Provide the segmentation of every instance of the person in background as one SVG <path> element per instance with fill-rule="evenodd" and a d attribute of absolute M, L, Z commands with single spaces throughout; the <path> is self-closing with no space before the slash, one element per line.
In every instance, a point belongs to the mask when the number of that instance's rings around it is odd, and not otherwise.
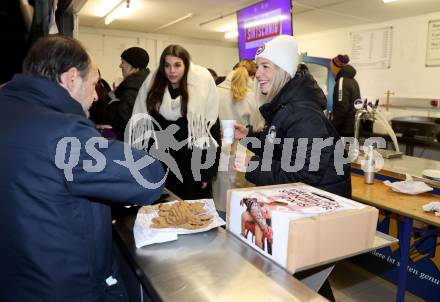
<path fill-rule="evenodd" d="M 109 94 L 112 90 L 110 86 L 106 80 L 102 78 L 100 71 L 98 69 L 99 79 L 95 87 L 97 95 L 97 99 L 92 105 L 89 110 L 89 118 L 98 125 L 105 124 L 105 118 L 104 113 L 110 99 Z"/>
<path fill-rule="evenodd" d="M 219 94 L 219 115 L 221 120 L 235 120 L 238 124 L 249 125 L 255 127 L 261 117 L 258 111 L 258 106 L 254 89 L 254 80 L 256 69 L 256 65 L 254 61 L 250 60 L 242 60 L 237 68 L 229 73 L 224 82 L 219 85 L 217 89 Z M 226 196 L 227 190 L 232 188 L 247 187 L 250 185 L 244 178 L 244 173 L 232 171 L 232 164 L 238 147 L 237 141 L 230 145 L 223 143 L 220 164 L 225 165 L 229 162 L 227 170 L 222 168 L 218 173 L 213 185 L 213 195 L 217 210 L 220 212 L 226 212 Z"/>
<path fill-rule="evenodd" d="M 98 69 L 99 78 L 98 82 L 95 88 L 96 92 L 97 92 L 98 100 L 107 98 L 109 93 L 111 92 L 111 88 L 109 83 L 104 79 L 102 78 L 99 70 Z M 94 102 L 93 106 L 96 102 Z"/>
<path fill-rule="evenodd" d="M 188 51 L 180 45 L 169 45 L 164 50 L 161 55 L 158 69 L 150 74 L 140 88 L 133 111 L 133 116 L 141 113 L 150 115 L 155 121 L 143 120 L 135 124 L 130 125 L 130 142 L 138 148 L 146 148 L 156 146 L 160 148 L 170 147 L 168 153 L 173 162 L 163 162 L 170 169 L 166 182 L 166 187 L 182 199 L 189 199 L 212 198 L 211 182 L 217 172 L 220 149 L 220 125 L 218 115 L 218 95 L 213 78 L 206 68 L 191 63 Z M 213 161 L 203 168 L 193 162 L 201 154 L 200 160 L 203 164 L 210 154 L 215 154 Z M 158 141 L 152 146 L 145 142 L 151 141 L 152 129 Z M 167 135 L 161 137 L 161 133 L 168 133 Z M 200 170 L 200 176 L 195 170 Z M 170 133 L 167 129 L 176 132 Z"/>
<path fill-rule="evenodd" d="M 18 74 L 0 90 L 0 118 L 5 126 L 0 128 L 0 192 L 1 200 L 0 223 L 0 302 L 30 301 L 43 302 L 112 301 L 128 302 L 128 298 L 112 254 L 112 227 L 109 203 L 130 203 L 149 204 L 160 197 L 165 174 L 161 164 L 144 153 L 118 141 L 108 141 L 101 137 L 95 128 L 95 124 L 86 118 L 86 114 L 91 104 L 97 98 L 95 87 L 98 80 L 97 66 L 79 42 L 65 36 L 52 36 L 42 38 L 33 45 L 23 63 L 23 74 Z M 146 188 L 138 184 L 128 168 L 115 161 L 125 159 L 126 151 L 130 151 L 134 160 L 147 159 L 150 164 L 138 172 L 152 185 Z"/>
<path fill-rule="evenodd" d="M 218 86 L 219 100 L 219 113 L 220 119 L 235 120 L 239 123 L 247 125 L 253 125 L 254 121 L 253 120 L 258 109 L 255 99 L 255 94 L 253 90 L 256 68 L 256 64 L 251 60 L 242 60 L 237 68 L 229 73 L 225 81 Z"/>
<path fill-rule="evenodd" d="M 216 72 L 216 71 L 211 68 L 207 68 L 207 69 L 210 73 L 214 80 L 215 81 L 217 80 L 218 76 Z"/>
<path fill-rule="evenodd" d="M 26 53 L 28 49 L 27 41 L 32 21 L 33 7 L 28 0 L 2 0 L 0 3 L 0 44 L 2 45 L 0 48 L 0 57 L 2 58 L 2 62 L 0 70 L 0 84 L 8 82 L 12 78 L 15 73 L 21 72 L 21 66 Z"/>
<path fill-rule="evenodd" d="M 298 65 L 297 42 L 294 37 L 281 35 L 268 42 L 257 50 L 256 57 L 257 68 L 256 77 L 262 93 L 266 95 L 267 103 L 260 107 L 260 111 L 266 123 L 264 129 L 259 132 L 253 131 L 252 127 L 247 128 L 240 124 L 236 125 L 235 138 L 240 139 L 247 137 L 252 137 L 260 141 L 262 147 L 258 148 L 247 147 L 256 154 L 251 157 L 247 156 L 243 159 L 236 157 L 234 164 L 234 169 L 241 171 L 246 169 L 250 160 L 257 167 L 252 171 L 247 171 L 245 175 L 247 180 L 259 186 L 301 182 L 346 197 L 351 197 L 350 165 L 343 164 L 343 172 L 340 176 L 336 170 L 335 153 L 336 142 L 340 139 L 339 134 L 324 115 L 321 106 L 325 96 L 323 92 L 306 68 L 302 64 Z M 333 138 L 332 144 L 324 146 L 320 151 L 319 158 L 312 159 L 312 148 L 314 140 Z M 263 165 L 263 151 L 266 147 L 273 148 L 272 158 L 264 158 L 271 165 Z M 292 148 L 290 162 L 281 162 L 283 151 L 287 147 Z M 294 171 L 285 168 L 295 166 L 297 157 L 303 158 L 304 163 Z M 274 142 L 280 140 L 279 144 Z"/>
<path fill-rule="evenodd" d="M 335 77 L 335 85 L 333 93 L 333 102 L 332 123 L 342 137 L 354 137 L 354 124 L 355 114 L 354 101 L 360 98 L 360 91 L 358 83 L 355 79 L 356 71 L 352 66 L 348 64 L 350 60 L 348 55 L 339 54 L 331 60 L 330 66 L 333 74 Z"/>
<path fill-rule="evenodd" d="M 211 69 L 212 68 L 207 68 L 208 70 L 211 74 L 215 82 L 215 83 L 217 86 L 224 81 L 226 77 L 224 76 L 218 76 L 215 70 Z"/>
<path fill-rule="evenodd" d="M 119 66 L 122 72 L 123 80 L 114 91 L 109 93 L 110 98 L 102 113 L 103 117 L 102 122 L 111 126 L 116 133 L 119 140 L 124 140 L 124 134 L 126 126 L 132 114 L 134 103 L 140 87 L 150 72 L 151 71 L 147 68 L 149 61 L 149 55 L 145 50 L 139 47 L 131 47 L 122 52 L 121 57 L 121 62 Z"/>
<path fill-rule="evenodd" d="M 232 70 L 236 70 L 239 66 L 241 61 L 237 62 L 233 67 Z"/>

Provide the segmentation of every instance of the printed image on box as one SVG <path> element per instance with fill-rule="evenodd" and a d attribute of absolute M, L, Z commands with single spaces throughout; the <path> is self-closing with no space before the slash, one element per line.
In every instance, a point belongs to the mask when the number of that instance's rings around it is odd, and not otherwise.
<path fill-rule="evenodd" d="M 374 238 L 378 211 L 374 208 L 306 185 L 297 184 L 244 189 L 233 189 L 228 192 L 227 221 L 227 228 L 242 240 L 264 255 L 278 263 L 293 273 L 300 268 L 340 256 L 345 256 L 345 253 L 355 252 L 372 246 Z"/>

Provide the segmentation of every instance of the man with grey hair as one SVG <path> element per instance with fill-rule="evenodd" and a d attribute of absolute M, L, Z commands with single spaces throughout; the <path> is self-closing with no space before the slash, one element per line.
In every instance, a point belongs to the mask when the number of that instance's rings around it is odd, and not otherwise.
<path fill-rule="evenodd" d="M 97 97 L 95 87 L 98 77 L 97 67 L 80 43 L 70 37 L 52 36 L 39 39 L 30 50 L 23 64 L 23 74 L 18 74 L 0 90 L 0 101 L 2 108 L 0 115 L 3 125 L 0 129 L 0 187 L 1 204 L 0 217 L 0 302 L 29 301 L 55 302 L 64 301 L 129 301 L 112 256 L 112 237 L 110 208 L 106 203 L 132 203 L 149 204 L 159 198 L 163 187 L 164 172 L 161 164 L 144 153 L 133 149 L 118 141 L 108 141 L 100 136 L 93 123 L 87 119 L 87 110 Z M 138 183 L 123 163 L 128 149 L 132 160 L 141 161 L 146 167 L 138 171 L 151 185 L 148 189 Z"/>

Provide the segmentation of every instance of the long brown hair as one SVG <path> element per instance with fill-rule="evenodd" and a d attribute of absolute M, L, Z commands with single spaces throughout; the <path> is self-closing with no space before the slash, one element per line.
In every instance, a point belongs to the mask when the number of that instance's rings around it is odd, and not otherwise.
<path fill-rule="evenodd" d="M 187 77 L 190 66 L 190 54 L 186 49 L 179 45 L 168 45 L 164 50 L 161 55 L 159 65 L 157 72 L 153 81 L 152 87 L 148 93 L 146 101 L 148 113 L 153 114 L 157 114 L 161 105 L 165 91 L 169 82 L 165 72 L 166 55 L 167 57 L 168 55 L 180 58 L 183 62 L 185 69 L 184 74 L 180 82 L 179 88 L 181 95 L 181 112 L 182 116 L 186 116 L 187 111 L 188 97 Z"/>

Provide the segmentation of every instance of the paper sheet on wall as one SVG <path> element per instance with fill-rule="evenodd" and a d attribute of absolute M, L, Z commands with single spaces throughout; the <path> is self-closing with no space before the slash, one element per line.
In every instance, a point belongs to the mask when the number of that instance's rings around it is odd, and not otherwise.
<path fill-rule="evenodd" d="M 391 67 L 392 44 L 393 36 L 393 28 L 391 27 L 369 30 L 353 32 L 350 33 L 351 37 L 351 62 L 357 69 L 387 69 Z"/>
<path fill-rule="evenodd" d="M 426 67 L 440 66 L 440 20 L 431 20 L 428 24 L 427 50 L 426 53 Z"/>

